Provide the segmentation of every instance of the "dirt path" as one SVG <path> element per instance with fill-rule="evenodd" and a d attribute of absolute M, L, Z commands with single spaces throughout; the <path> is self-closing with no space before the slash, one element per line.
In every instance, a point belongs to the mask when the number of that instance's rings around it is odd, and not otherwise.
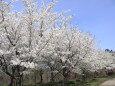
<path fill-rule="evenodd" d="M 107 81 L 106 81 L 99 86 L 115 86 L 115 78 Z"/>

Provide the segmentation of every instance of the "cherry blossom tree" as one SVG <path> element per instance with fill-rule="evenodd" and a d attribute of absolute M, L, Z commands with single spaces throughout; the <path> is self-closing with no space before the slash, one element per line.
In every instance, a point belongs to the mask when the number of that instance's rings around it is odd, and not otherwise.
<path fill-rule="evenodd" d="M 112 54 L 108 52 L 101 50 L 97 50 L 97 52 L 94 57 L 95 58 L 92 58 L 89 60 L 89 64 L 91 64 L 93 66 L 92 69 L 95 70 L 108 69 L 106 70 L 113 69 L 114 69 L 115 64 L 114 63 L 114 56 L 112 56 Z M 95 62 L 94 63 L 94 61 L 95 61 Z M 91 62 L 92 63 L 90 63 L 90 62 Z"/>
<path fill-rule="evenodd" d="M 60 19 L 61 14 L 51 12 L 51 10 L 55 4 L 55 2 L 53 1 L 45 6 L 43 2 L 41 6 L 39 9 L 33 0 L 22 0 L 23 5 L 24 7 L 23 11 L 17 12 L 10 12 L 10 4 L 13 2 L 5 2 L 1 0 L 0 1 L 0 65 L 2 69 L 3 73 L 4 72 L 11 77 L 11 86 L 14 84 L 16 86 L 20 86 L 22 85 L 21 80 L 23 75 L 23 71 L 24 71 L 28 68 L 33 68 L 35 67 L 35 63 L 32 62 L 34 62 L 36 57 L 38 57 L 38 59 L 41 52 L 43 48 L 44 49 L 49 41 L 50 41 L 51 35 L 51 33 L 48 39 L 47 34 L 47 32 L 55 26 L 58 21 L 59 17 Z"/>
<path fill-rule="evenodd" d="M 78 29 L 74 28 L 73 29 L 70 25 L 68 28 L 68 29 L 63 32 L 64 35 L 62 36 L 65 38 L 61 39 L 64 41 L 59 41 L 58 44 L 57 48 L 56 46 L 56 51 L 58 56 L 60 60 L 61 67 L 63 76 L 64 76 L 64 80 L 65 82 L 67 81 L 68 73 L 75 70 L 76 69 L 77 71 L 77 68 L 80 68 L 80 64 L 82 64 L 82 60 L 86 60 L 83 58 L 88 58 L 91 54 L 91 52 L 93 48 L 93 40 L 90 36 L 89 34 L 85 34 L 81 33 Z"/>
<path fill-rule="evenodd" d="M 60 24 L 62 25 L 56 29 L 52 29 L 51 33 L 50 34 L 52 33 L 52 37 L 48 43 L 47 45 L 48 45 L 47 47 L 43 49 L 41 55 L 42 53 L 41 57 L 44 63 L 46 62 L 47 66 L 51 69 L 51 74 L 52 78 L 54 75 L 55 77 L 54 72 L 58 73 L 62 73 L 62 74 L 64 77 L 64 81 L 67 82 L 67 77 L 69 72 L 72 71 L 76 72 L 77 68 L 80 68 L 80 64 L 82 64 L 82 60 L 86 60 L 83 58 L 89 58 L 92 53 L 92 52 L 94 48 L 94 42 L 93 38 L 91 38 L 90 34 L 86 33 L 86 34 L 83 33 L 75 27 L 71 27 L 73 26 L 69 24 L 68 26 L 67 22 L 68 24 L 68 21 L 72 18 L 70 17 L 66 18 L 63 18 Z M 55 66 L 56 64 L 61 67 L 58 69 L 57 70 Z"/>

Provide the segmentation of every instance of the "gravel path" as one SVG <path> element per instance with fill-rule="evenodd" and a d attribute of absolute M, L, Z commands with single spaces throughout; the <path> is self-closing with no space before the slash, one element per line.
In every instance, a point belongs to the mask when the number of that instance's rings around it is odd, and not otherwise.
<path fill-rule="evenodd" d="M 106 81 L 99 86 L 115 86 L 115 77 L 114 79 Z"/>

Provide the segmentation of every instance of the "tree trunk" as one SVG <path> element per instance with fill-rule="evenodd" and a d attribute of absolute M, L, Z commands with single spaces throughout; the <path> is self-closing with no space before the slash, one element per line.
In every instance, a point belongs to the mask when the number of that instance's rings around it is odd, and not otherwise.
<path fill-rule="evenodd" d="M 68 86 L 67 81 L 68 83 L 67 77 L 64 77 L 64 86 Z"/>
<path fill-rule="evenodd" d="M 53 82 L 55 82 L 54 78 L 54 74 L 52 70 L 51 72 L 51 77 L 50 81 Z"/>
<path fill-rule="evenodd" d="M 35 70 L 34 73 L 34 82 L 36 85 L 37 81 L 37 70 Z"/>
<path fill-rule="evenodd" d="M 11 81 L 9 85 L 9 86 L 13 86 L 14 82 L 14 78 L 12 77 L 11 76 Z"/>
<path fill-rule="evenodd" d="M 40 83 L 43 83 L 43 71 L 44 70 L 40 69 Z"/>
<path fill-rule="evenodd" d="M 43 77 L 41 73 L 40 76 L 40 83 L 43 83 Z"/>
<path fill-rule="evenodd" d="M 52 67 L 54 66 L 50 67 L 51 73 L 50 82 L 55 82 L 55 81 L 54 77 L 55 79 L 54 74 L 53 70 L 54 72 L 54 67 Z"/>
<path fill-rule="evenodd" d="M 68 71 L 65 67 L 63 70 L 63 76 L 64 78 L 63 79 L 64 83 L 63 84 L 64 86 L 68 86 L 67 81 L 68 83 L 68 78 L 67 80 L 68 76 Z"/>
<path fill-rule="evenodd" d="M 20 71 L 21 72 L 20 70 L 21 68 L 18 64 L 16 67 L 15 65 L 15 70 L 14 74 L 15 78 L 15 85 L 13 86 L 22 86 L 22 84 L 23 72 L 21 75 Z"/>
<path fill-rule="evenodd" d="M 15 85 L 13 86 L 22 86 L 21 79 L 21 77 L 17 77 L 15 80 Z"/>

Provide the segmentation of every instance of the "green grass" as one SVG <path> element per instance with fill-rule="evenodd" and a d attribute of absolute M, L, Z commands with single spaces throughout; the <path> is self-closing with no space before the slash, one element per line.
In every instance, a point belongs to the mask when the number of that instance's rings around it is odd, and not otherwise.
<path fill-rule="evenodd" d="M 93 78 L 87 79 L 87 80 L 89 84 L 89 86 L 98 86 L 104 82 L 113 78 L 115 78 L 115 75 L 111 75 L 113 76 L 103 77 Z"/>
<path fill-rule="evenodd" d="M 77 83 L 77 86 L 98 86 L 102 83 L 113 78 L 115 78 L 115 75 L 111 75 L 113 76 L 102 77 L 94 78 L 88 78 L 83 81 L 82 79 L 79 79 L 71 81 L 68 82 L 69 86 L 76 86 Z M 61 82 L 57 82 L 53 83 L 53 86 L 62 86 L 63 81 L 59 81 Z M 36 86 L 51 86 L 50 83 L 45 84 L 47 83 L 39 85 Z M 78 85 L 77 82 L 79 83 L 79 82 L 83 84 Z"/>
<path fill-rule="evenodd" d="M 0 84 L 0 86 L 9 86 L 6 84 Z"/>
<path fill-rule="evenodd" d="M 82 79 L 76 79 L 76 80 L 73 80 L 68 82 L 69 86 L 76 86 L 76 84 L 83 83 L 79 85 L 79 86 L 99 86 L 102 83 L 113 78 L 115 78 L 115 75 L 112 75 L 112 76 L 107 76 L 107 77 L 98 77 L 98 78 L 87 78 L 88 79 L 82 80 Z M 26 85 L 26 86 L 51 86 L 51 83 L 43 83 L 43 84 L 37 84 L 37 85 Z M 60 81 L 60 82 L 55 82 L 55 83 L 52 83 L 52 86 L 62 86 L 63 81 Z M 0 86 L 9 86 L 7 84 L 0 84 Z M 77 86 L 78 86 L 78 85 Z"/>
<path fill-rule="evenodd" d="M 105 81 L 109 80 L 111 78 L 106 77 L 102 77 L 100 78 L 95 78 L 91 80 L 87 83 L 89 83 L 89 86 L 98 86 Z"/>

